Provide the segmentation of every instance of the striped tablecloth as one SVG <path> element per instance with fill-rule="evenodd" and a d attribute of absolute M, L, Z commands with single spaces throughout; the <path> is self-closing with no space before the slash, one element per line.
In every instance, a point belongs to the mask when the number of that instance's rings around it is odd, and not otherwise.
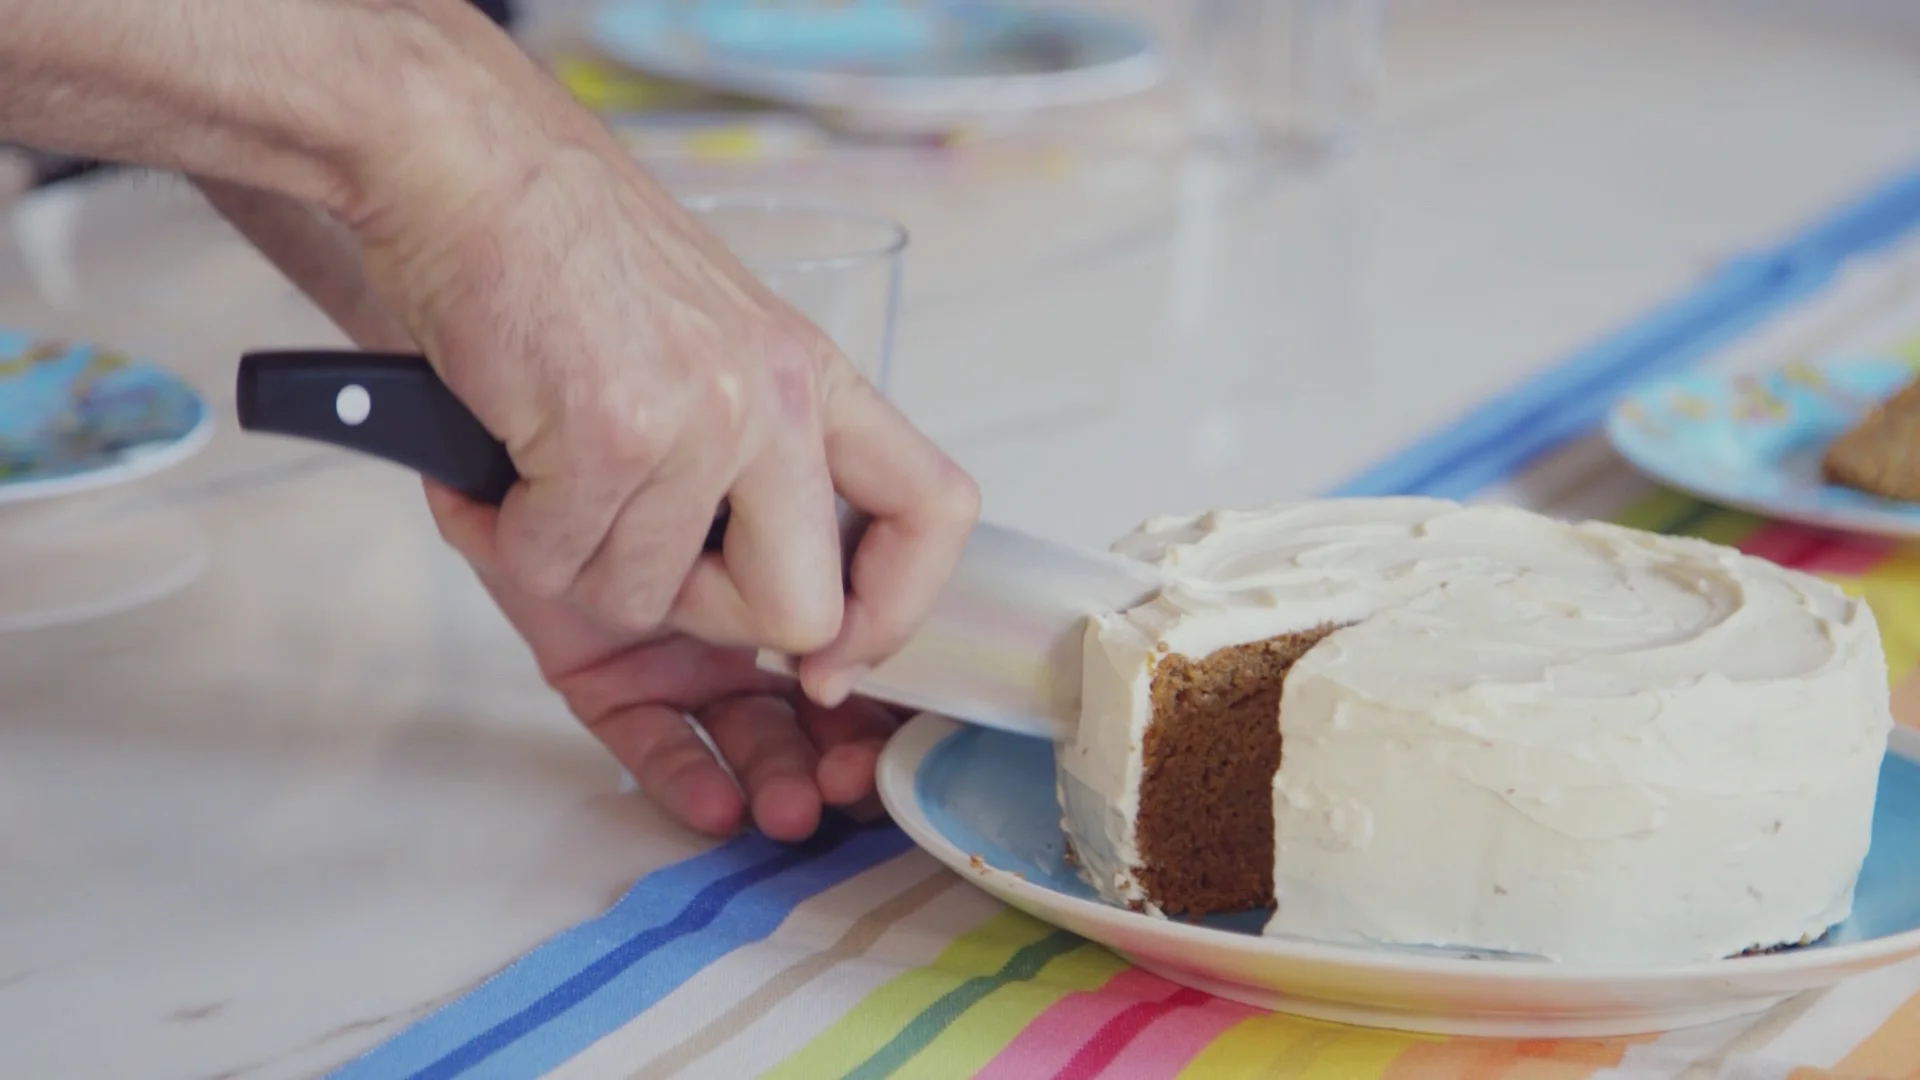
<path fill-rule="evenodd" d="M 1597 1077 L 1767 1080 L 1920 1077 L 1920 960 L 1892 966 L 1744 1019 L 1655 1036 L 1595 1041 L 1432 1038 L 1268 1014 L 1181 987 L 1130 967 L 1110 952 L 1003 906 L 916 850 L 895 827 L 834 824 L 804 847 L 744 836 L 646 876 L 609 912 L 554 939 L 489 981 L 340 1071 L 343 1080 L 403 1077 L 732 1078 L 1154 1078 L 1323 1077 L 1329 1080 L 1572 1080 Z M 1648 485 L 1628 474 L 1591 433 L 1598 412 L 1626 381 L 1685 362 L 1734 367 L 1867 349 L 1920 358 L 1920 173 L 1914 173 L 1623 333 L 1349 486 L 1347 494 L 1405 491 L 1504 501 L 1718 541 L 1832 579 L 1873 605 L 1883 632 L 1899 721 L 1920 726 L 1920 547 L 1816 532 L 1710 506 Z"/>

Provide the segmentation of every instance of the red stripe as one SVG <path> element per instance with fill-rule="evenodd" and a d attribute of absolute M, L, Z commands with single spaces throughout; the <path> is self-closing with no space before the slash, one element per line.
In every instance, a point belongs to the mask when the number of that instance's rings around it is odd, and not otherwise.
<path fill-rule="evenodd" d="M 1832 532 L 1782 523 L 1770 523 L 1757 530 L 1737 545 L 1743 552 L 1768 559 L 1782 566 L 1811 573 L 1848 577 L 1860 577 L 1868 574 L 1897 552 L 1899 544 L 1889 539 Z"/>
<path fill-rule="evenodd" d="M 1738 546 L 1744 553 L 1766 559 L 1784 567 L 1799 568 L 1817 555 L 1832 542 L 1827 536 L 1799 526 L 1781 523 L 1769 523 L 1742 540 Z"/>
<path fill-rule="evenodd" d="M 1787 523 L 1769 522 L 1756 530 L 1736 545 L 1745 553 L 1764 558 L 1786 567 L 1812 573 L 1846 577 L 1861 577 L 1871 572 L 1897 551 L 1898 544 L 1891 539 L 1825 531 Z"/>
<path fill-rule="evenodd" d="M 1208 994 L 1189 988 L 1184 988 L 1162 1001 L 1136 1003 L 1114 1016 L 1098 1029 L 1055 1076 L 1055 1080 L 1091 1080 L 1115 1060 L 1142 1030 L 1167 1014 L 1181 1008 L 1202 1005 L 1212 999 Z"/>

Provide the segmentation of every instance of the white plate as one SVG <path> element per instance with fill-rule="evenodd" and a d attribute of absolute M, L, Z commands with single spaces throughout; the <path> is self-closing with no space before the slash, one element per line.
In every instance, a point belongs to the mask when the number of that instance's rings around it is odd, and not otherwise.
<path fill-rule="evenodd" d="M 771 9 L 755 0 L 605 0 L 591 18 L 592 41 L 612 58 L 650 75 L 841 116 L 842 122 L 875 129 L 927 130 L 964 125 L 1044 108 L 1103 101 L 1147 90 L 1162 79 L 1164 65 L 1147 32 L 1131 23 L 1102 15 L 982 2 L 901 4 L 872 0 Z"/>
<path fill-rule="evenodd" d="M 1656 969 L 1598 969 L 1319 944 L 1260 937 L 1261 917 L 1211 919 L 1198 926 L 1133 912 L 1101 901 L 1064 862 L 1051 743 L 921 715 L 896 734 L 879 762 L 878 789 L 893 818 L 921 847 L 992 895 L 1029 914 L 1109 947 L 1135 964 L 1175 982 L 1254 1006 L 1331 1021 L 1428 1033 L 1517 1038 L 1603 1037 L 1671 1030 L 1758 1012 L 1793 995 L 1920 954 L 1920 732 L 1896 730 L 1883 775 L 1872 846 L 1852 917 L 1818 945 L 1767 955 Z"/>

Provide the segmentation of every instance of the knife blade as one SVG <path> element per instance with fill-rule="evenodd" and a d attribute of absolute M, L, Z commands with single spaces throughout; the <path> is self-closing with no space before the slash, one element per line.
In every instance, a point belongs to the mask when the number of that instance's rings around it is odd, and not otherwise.
<path fill-rule="evenodd" d="M 1069 739 L 1079 716 L 1082 638 L 1088 617 L 1132 608 L 1152 597 L 1163 583 L 1159 569 L 1115 554 L 1073 547 L 983 521 L 970 534 L 954 572 L 916 634 L 890 658 L 872 668 L 854 687 L 863 697 L 1021 734 L 1057 740 Z M 454 395 L 422 355 L 324 350 L 249 351 L 240 360 L 236 390 L 238 422 L 245 431 L 307 439 L 374 456 L 414 470 L 484 504 L 499 505 L 520 477 L 507 450 Z M 796 659 L 763 649 L 756 660 L 762 670 L 793 675 Z M 721 553 L 728 517 L 723 504 L 706 539 L 705 551 Z M 844 516 L 843 536 L 850 559 L 865 521 L 854 512 Z"/>

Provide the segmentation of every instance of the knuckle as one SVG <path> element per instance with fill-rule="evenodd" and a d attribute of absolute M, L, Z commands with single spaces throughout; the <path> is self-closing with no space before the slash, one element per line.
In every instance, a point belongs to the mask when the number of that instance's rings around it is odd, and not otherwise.
<path fill-rule="evenodd" d="M 499 549 L 502 575 L 515 588 L 537 599 L 553 601 L 564 596 L 573 584 L 575 575 L 571 569 L 533 544 L 512 542 L 504 537 Z"/>
<path fill-rule="evenodd" d="M 664 623 L 670 613 L 675 594 L 672 589 L 664 587 L 657 581 L 643 580 L 613 591 L 600 598 L 599 607 L 626 627 L 638 631 L 651 631 Z"/>
<path fill-rule="evenodd" d="M 773 646 L 799 654 L 812 653 L 830 644 L 838 635 L 843 614 L 843 605 L 837 601 L 829 605 L 805 606 L 790 604 L 776 604 L 764 608 L 758 619 L 763 634 Z"/>
<path fill-rule="evenodd" d="M 581 468 L 595 470 L 614 464 L 630 468 L 650 469 L 663 459 L 673 444 L 674 430 L 671 419 L 675 411 L 670 402 L 662 399 L 644 400 L 633 394 L 603 393 L 593 399 L 572 446 L 574 462 Z"/>
<path fill-rule="evenodd" d="M 565 568 L 547 560 L 523 559 L 517 562 L 509 560 L 508 571 L 510 580 L 521 590 L 537 599 L 550 601 L 562 599 L 569 591 L 573 577 Z"/>
<path fill-rule="evenodd" d="M 838 354 L 836 346 L 823 332 L 803 319 L 797 316 L 774 322 L 764 329 L 757 350 L 785 415 L 809 415 L 818 408 L 829 369 Z"/>
<path fill-rule="evenodd" d="M 933 502 L 936 515 L 943 521 L 970 527 L 978 520 L 982 505 L 982 497 L 978 484 L 971 475 L 950 459 L 945 459 L 933 488 L 935 495 Z"/>
<path fill-rule="evenodd" d="M 729 444 L 737 443 L 746 432 L 751 411 L 746 380 L 730 366 L 717 366 L 700 378 L 693 388 L 694 396 L 691 409 L 698 417 L 698 427 L 710 437 L 717 438 Z"/>

